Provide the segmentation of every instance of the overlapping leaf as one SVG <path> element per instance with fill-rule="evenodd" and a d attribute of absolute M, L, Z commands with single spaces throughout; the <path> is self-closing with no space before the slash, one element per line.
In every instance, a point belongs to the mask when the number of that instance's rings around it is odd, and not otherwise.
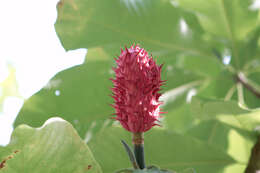
<path fill-rule="evenodd" d="M 88 147 L 80 138 L 74 129 L 71 124 L 61 119 L 54 119 L 56 118 L 48 120 L 41 128 L 32 128 L 26 125 L 21 125 L 15 129 L 12 135 L 11 142 L 2 150 L 0 150 L 0 155 L 2 166 L 0 169 L 0 173 L 19 173 L 23 172 L 52 173 L 56 172 L 71 173 L 71 172 L 80 173 L 90 172 L 95 173 L 102 173 L 101 169 L 93 157 Z"/>
<path fill-rule="evenodd" d="M 229 171 L 232 172 L 242 173 L 245 168 L 245 163 L 241 163 L 236 161 L 226 153 L 202 141 L 196 139 L 187 135 L 181 135 L 163 130 L 159 129 L 153 129 L 145 135 L 145 149 L 147 165 L 151 165 L 155 164 L 160 166 L 163 169 L 167 169 L 179 171 L 189 167 L 193 168 L 198 172 L 224 173 Z M 125 152 L 123 146 L 121 146 L 120 140 L 122 139 L 130 143 L 131 137 L 129 133 L 118 127 L 111 127 L 103 130 L 89 143 L 90 148 L 103 169 L 110 173 L 123 167 L 131 167 L 127 155 L 121 155 Z M 111 157 L 107 157 L 108 154 Z"/>
<path fill-rule="evenodd" d="M 245 110 L 239 107 L 236 102 L 227 102 L 214 100 L 194 98 L 191 105 L 187 105 L 184 107 L 180 107 L 179 110 L 171 112 L 166 117 L 166 127 L 174 131 L 177 131 L 182 133 L 196 138 L 208 144 L 209 145 L 219 149 L 226 153 L 231 157 L 238 162 L 246 165 L 250 156 L 251 150 L 257 138 L 257 134 L 255 130 L 259 128 L 260 122 L 260 110 Z"/>
<path fill-rule="evenodd" d="M 109 80 L 113 75 L 112 67 L 114 66 L 113 57 L 111 57 L 101 48 L 89 49 L 86 63 L 63 71 L 54 76 L 45 87 L 26 101 L 18 115 L 14 125 L 16 126 L 24 123 L 36 127 L 41 125 L 49 118 L 55 116 L 59 116 L 73 124 L 80 135 L 84 139 L 88 138 L 91 132 L 95 132 L 104 125 L 112 121 L 110 119 L 114 110 L 108 105 L 113 103 L 113 101 L 109 96 L 111 93 L 110 89 L 113 83 Z M 162 78 L 165 79 L 170 79 L 163 88 L 164 92 L 173 88 L 178 87 L 192 82 L 201 81 L 203 77 L 180 68 L 173 68 L 171 65 L 173 59 L 161 58 L 158 63 L 164 63 Z M 184 98 L 180 98 L 180 104 L 186 99 Z M 177 106 L 176 101 L 174 106 Z"/>
<path fill-rule="evenodd" d="M 236 102 L 227 102 L 205 99 L 201 99 L 195 98 L 190 106 L 183 109 L 189 108 L 187 112 L 175 113 L 169 112 L 165 119 L 167 124 L 164 129 L 156 128 L 145 135 L 145 141 L 146 159 L 148 164 L 158 164 L 160 167 L 178 171 L 186 167 L 191 167 L 200 172 L 239 172 L 244 172 L 248 162 L 252 148 L 257 138 L 257 133 L 253 131 L 260 125 L 260 112 L 256 110 L 245 110 L 239 107 Z M 131 137 L 129 133 L 118 127 L 110 127 L 99 132 L 89 144 L 90 147 L 103 168 L 109 172 L 125 167 L 130 166 L 127 155 L 124 157 L 120 154 L 124 152 L 123 146 L 120 147 L 120 140 L 122 139 L 130 143 Z M 184 119 L 183 122 L 178 122 L 174 117 L 186 116 L 188 113 L 191 119 Z M 106 157 L 107 153 L 113 157 L 112 160 Z M 175 133 L 176 131 L 180 133 L 183 127 L 182 135 Z M 106 147 L 106 153 L 101 149 Z M 167 129 L 171 130 L 173 132 L 167 132 Z"/>
<path fill-rule="evenodd" d="M 58 116 L 72 123 L 82 138 L 85 139 L 87 130 L 98 128 L 103 125 L 104 121 L 109 120 L 113 112 L 112 107 L 108 105 L 113 101 L 109 98 L 111 83 L 108 79 L 112 77 L 111 71 L 112 61 L 89 61 L 88 63 L 70 68 L 59 73 L 51 79 L 45 87 L 26 101 L 15 122 L 15 126 L 25 123 L 34 127 L 42 125 L 45 121 L 51 117 Z"/>
<path fill-rule="evenodd" d="M 195 12 L 203 28 L 207 31 L 222 37 L 230 39 L 231 41 L 244 39 L 248 33 L 254 29 L 257 25 L 257 17 L 258 13 L 257 10 L 253 10 L 249 8 L 253 1 L 235 0 L 230 1 L 222 0 L 212 0 L 208 1 L 202 0 L 195 1 L 189 0 L 178 0 L 179 5 L 187 9 Z"/>

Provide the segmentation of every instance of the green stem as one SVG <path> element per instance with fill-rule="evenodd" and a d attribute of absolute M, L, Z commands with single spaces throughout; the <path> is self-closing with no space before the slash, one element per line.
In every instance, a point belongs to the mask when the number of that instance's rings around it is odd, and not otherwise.
<path fill-rule="evenodd" d="M 134 151 L 135 157 L 138 165 L 140 169 L 144 169 L 145 167 L 144 151 L 144 142 L 143 138 L 144 134 L 142 133 L 133 133 L 133 137 Z"/>
<path fill-rule="evenodd" d="M 134 152 L 136 159 L 138 166 L 139 164 L 140 169 L 144 169 L 145 167 L 144 152 L 144 145 L 142 144 L 138 145 L 134 145 Z"/>

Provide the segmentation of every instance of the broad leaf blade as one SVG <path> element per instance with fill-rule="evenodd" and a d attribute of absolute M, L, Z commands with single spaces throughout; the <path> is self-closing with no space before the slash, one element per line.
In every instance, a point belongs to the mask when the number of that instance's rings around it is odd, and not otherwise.
<path fill-rule="evenodd" d="M 74 1 L 63 0 L 65 1 L 60 1 L 57 7 L 58 11 L 58 18 L 55 25 L 56 30 L 65 49 L 69 50 L 73 49 L 99 47 L 99 46 L 106 47 L 109 52 L 114 52 L 114 48 L 135 43 L 138 43 L 150 51 L 151 50 L 154 55 L 167 55 L 182 51 L 183 52 L 203 56 L 212 56 L 211 52 L 203 42 L 198 32 L 192 32 L 192 28 L 190 28 L 190 33 L 183 35 L 180 30 L 180 20 L 186 18 L 188 26 L 199 28 L 190 19 L 193 14 L 183 15 L 185 17 L 182 17 L 182 13 L 188 13 L 173 6 L 169 0 L 163 1 L 152 0 L 144 1 L 132 1 L 128 0 L 116 1 L 109 1 L 95 0 L 86 1 L 82 0 Z"/>
<path fill-rule="evenodd" d="M 113 73 L 112 68 L 115 64 L 112 56 L 108 55 L 102 48 L 96 48 L 94 49 L 89 49 L 85 64 L 73 67 L 60 72 L 52 78 L 46 86 L 27 100 L 26 100 L 15 121 L 15 126 L 22 124 L 27 124 L 35 127 L 40 126 L 50 117 L 58 116 L 70 122 L 75 128 L 83 139 L 89 140 L 89 137 L 106 125 L 111 124 L 111 118 L 114 111 L 110 104 L 114 103 L 111 97 L 109 97 L 113 92 L 109 89 L 112 87 L 112 83 L 109 79 L 113 77 Z M 181 68 L 177 68 L 171 67 L 175 60 L 173 59 L 161 58 L 163 59 L 158 59 L 158 64 L 164 63 L 162 75 L 162 80 L 170 79 L 164 87 L 163 85 L 163 92 L 189 83 L 194 82 L 198 85 L 201 84 L 195 81 L 201 81 L 203 77 Z M 184 102 L 186 98 L 178 97 L 178 104 L 175 99 L 175 106 Z M 121 51 L 118 48 L 118 53 Z"/>
<path fill-rule="evenodd" d="M 32 128 L 26 125 L 22 125 L 16 128 L 13 133 L 10 144 L 6 148 L 7 150 L 12 151 L 3 157 L 7 160 L 3 168 L 0 169 L 0 173 L 19 173 L 23 172 L 52 173 L 56 172 L 69 173 L 73 172 L 78 173 L 85 173 L 86 171 L 96 173 L 102 173 L 100 167 L 94 159 L 88 147 L 80 138 L 77 133 L 73 128 L 71 124 L 61 119 L 55 119 L 55 118 L 47 121 L 42 127 L 38 128 Z"/>
<path fill-rule="evenodd" d="M 250 5 L 252 5 L 252 1 L 236 0 L 229 1 L 221 0 L 209 0 L 211 1 L 197 0 L 196 2 L 191 0 L 179 0 L 179 5 L 184 8 L 195 12 L 201 24 L 206 31 L 231 40 L 240 40 L 244 38 L 251 31 L 256 27 L 258 22 L 257 18 L 258 12 L 257 10 L 254 11 L 250 9 Z"/>
<path fill-rule="evenodd" d="M 232 159 L 228 154 L 205 143 L 191 137 L 187 136 L 179 135 L 175 133 L 171 133 L 164 130 L 158 129 L 153 129 L 145 135 L 145 151 L 146 155 L 147 165 L 150 165 L 154 164 L 158 165 L 163 169 L 168 169 L 173 170 L 180 171 L 189 167 L 193 168 L 198 172 L 207 172 L 218 173 L 223 171 L 234 166 L 240 168 L 240 172 L 242 172 L 246 165 L 237 162 Z M 120 142 L 120 138 L 130 142 L 131 137 L 130 134 L 123 129 L 118 127 L 111 127 L 97 134 L 97 136 L 91 141 L 90 141 L 89 145 L 95 156 L 97 160 L 101 165 L 106 172 L 111 173 L 123 167 L 129 167 L 130 165 L 128 160 L 127 155 L 123 156 L 120 154 L 125 152 Z M 102 152 L 101 148 L 106 148 L 106 152 Z M 112 157 L 107 157 L 108 154 Z"/>
<path fill-rule="evenodd" d="M 110 121 L 109 118 L 112 117 L 113 110 L 111 106 L 112 100 L 109 96 L 112 82 L 108 79 L 112 77 L 111 70 L 112 62 L 102 61 L 89 61 L 88 63 L 70 68 L 59 73 L 50 80 L 47 86 L 45 87 L 26 101 L 17 118 L 14 125 L 16 126 L 24 123 L 36 127 L 42 125 L 49 117 L 59 116 L 73 124 L 81 137 L 85 139 L 87 131 L 94 131 L 101 128 L 105 121 Z"/>

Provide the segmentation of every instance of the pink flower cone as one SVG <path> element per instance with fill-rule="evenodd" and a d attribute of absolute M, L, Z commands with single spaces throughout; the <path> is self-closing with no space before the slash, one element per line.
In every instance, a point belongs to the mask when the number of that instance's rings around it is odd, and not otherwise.
<path fill-rule="evenodd" d="M 155 62 L 152 57 L 149 57 L 148 53 L 143 49 L 138 46 L 132 46 L 128 49 L 122 50 L 120 56 L 116 60 L 117 67 L 113 69 L 115 73 L 115 79 L 112 79 L 114 86 L 112 89 L 113 93 L 113 97 L 115 101 L 113 105 L 116 111 L 116 115 L 115 119 L 119 121 L 124 128 L 129 131 L 134 133 L 141 132 L 145 132 L 152 128 L 153 126 L 158 125 L 157 123 L 161 113 L 159 110 L 160 103 L 158 100 L 161 95 L 159 92 L 160 88 L 164 81 L 161 80 L 161 71 L 162 65 L 158 66 Z"/>

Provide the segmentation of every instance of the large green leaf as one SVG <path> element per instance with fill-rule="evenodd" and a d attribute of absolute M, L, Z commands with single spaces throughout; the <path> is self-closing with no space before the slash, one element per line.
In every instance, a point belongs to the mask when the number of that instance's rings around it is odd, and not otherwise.
<path fill-rule="evenodd" d="M 54 76 L 44 88 L 27 100 L 19 113 L 14 124 L 16 126 L 24 123 L 36 127 L 42 125 L 49 117 L 59 116 L 73 124 L 81 137 L 85 139 L 87 130 L 94 130 L 100 128 L 106 120 L 107 123 L 113 112 L 112 107 L 108 105 L 111 104 L 112 100 L 109 96 L 112 82 L 108 79 L 112 77 L 111 71 L 112 63 L 111 61 L 89 61 L 88 63 L 70 68 L 61 72 Z"/>
<path fill-rule="evenodd" d="M 179 0 L 179 5 L 185 8 L 193 11 L 196 13 L 201 24 L 205 29 L 205 30 L 217 35 L 227 38 L 231 40 L 236 39 L 240 40 L 246 37 L 247 34 L 254 29 L 257 25 L 257 19 L 258 11 L 250 10 L 249 6 L 252 4 L 252 1 L 246 0 L 247 1 L 241 0 L 234 0 L 230 1 L 226 0 L 212 0 L 208 1 L 202 0 L 197 0 L 196 2 L 191 0 Z"/>
<path fill-rule="evenodd" d="M 48 120 L 41 128 L 32 128 L 26 125 L 22 125 L 16 128 L 13 133 L 9 145 L 5 147 L 5 151 L 0 153 L 0 157 L 3 164 L 3 168 L 0 168 L 0 173 L 19 173 L 24 172 L 31 173 L 29 172 L 46 173 L 54 173 L 58 172 L 67 173 L 83 173 L 87 172 L 98 173 L 102 172 L 100 167 L 93 157 L 91 152 L 88 147 L 80 138 L 70 123 L 60 119 L 53 118 Z"/>
<path fill-rule="evenodd" d="M 167 62 L 167 71 L 177 74 L 168 81 L 177 80 L 178 82 L 174 81 L 170 83 L 176 85 L 172 88 L 180 87 L 184 84 L 177 84 L 180 80 L 187 80 L 186 84 L 194 80 L 193 76 L 198 75 L 208 79 L 199 92 L 199 94 L 216 98 L 226 98 L 238 99 L 232 96 L 235 87 L 234 71 L 230 72 L 231 67 L 224 69 L 221 63 L 227 52 L 231 55 L 231 64 L 240 69 L 246 64 L 246 60 L 250 60 L 256 58 L 257 46 L 257 41 L 259 37 L 259 28 L 257 28 L 257 12 L 250 9 L 251 2 L 247 1 L 239 0 L 230 1 L 218 0 L 205 1 L 201 0 L 195 2 L 188 0 L 179 1 L 179 6 L 173 1 L 166 0 L 162 1 L 150 0 L 132 1 L 128 0 L 104 2 L 100 0 L 96 1 L 91 0 L 87 1 L 79 0 L 74 1 L 62 0 L 57 4 L 58 14 L 58 18 L 55 25 L 58 35 L 64 47 L 68 50 L 82 48 L 102 47 L 113 56 L 117 53 L 118 48 L 134 43 L 139 43 L 150 52 L 157 56 L 159 62 Z M 245 100 L 249 107 L 256 108 L 255 100 L 250 94 L 245 94 Z M 192 75 L 179 76 L 178 71 L 179 69 Z M 188 27 L 187 33 L 181 31 L 182 23 Z M 179 101 L 183 103 L 184 99 L 178 99 L 182 101 Z"/>
<path fill-rule="evenodd" d="M 97 131 L 99 129 L 104 125 L 111 122 L 110 118 L 114 112 L 112 108 L 109 104 L 113 103 L 112 99 L 108 96 L 113 92 L 109 91 L 112 86 L 112 82 L 109 80 L 113 75 L 112 67 L 114 66 L 114 61 L 112 57 L 105 52 L 103 48 L 97 48 L 93 49 L 89 49 L 85 64 L 80 65 L 60 72 L 51 79 L 48 84 L 37 93 L 31 97 L 26 101 L 18 115 L 14 124 L 16 126 L 24 123 L 36 127 L 42 125 L 49 117 L 58 116 L 72 123 L 82 138 L 89 139 L 90 134 Z M 171 64 L 175 60 L 173 59 L 161 58 L 157 64 L 164 63 L 164 66 L 162 74 L 162 79 L 168 79 L 167 85 L 163 86 L 163 91 L 167 91 L 173 88 L 184 86 L 190 83 L 199 84 L 198 81 L 202 81 L 203 77 L 182 68 L 173 68 Z M 179 100 L 179 104 L 182 104 L 185 99 L 181 97 Z M 195 86 L 190 84 L 185 91 L 190 87 Z M 119 48 L 117 52 L 121 52 Z"/>
<path fill-rule="evenodd" d="M 238 102 L 230 101 L 215 100 L 209 99 L 204 99 L 197 97 L 193 97 L 191 104 L 184 104 L 180 106 L 175 109 L 170 109 L 170 111 L 164 116 L 166 117 L 164 122 L 165 122 L 167 128 L 174 131 L 182 133 L 196 125 L 201 121 L 208 120 L 216 119 L 217 116 L 222 115 L 233 115 L 250 113 L 252 111 L 245 110 L 239 107 L 237 103 Z"/>
<path fill-rule="evenodd" d="M 245 110 L 239 107 L 237 103 L 231 101 L 227 102 L 214 100 L 194 98 L 191 105 L 186 105 L 181 107 L 175 111 L 169 113 L 166 117 L 166 127 L 171 130 L 183 133 L 186 135 L 189 135 L 198 139 L 204 142 L 229 154 L 233 159 L 238 161 L 238 162 L 246 164 L 250 155 L 251 149 L 255 142 L 257 138 L 257 134 L 255 130 L 259 128 L 260 122 L 260 110 Z"/>
<path fill-rule="evenodd" d="M 194 168 L 198 172 L 225 173 L 233 172 L 242 173 L 246 166 L 246 163 L 241 163 L 236 161 L 230 156 L 223 151 L 207 144 L 207 143 L 196 139 L 187 135 L 185 136 L 159 129 L 154 129 L 145 134 L 145 149 L 147 165 L 151 165 L 155 164 L 160 166 L 163 169 L 167 169 L 179 171 L 188 168 Z M 122 157 L 122 153 L 125 153 L 123 146 L 121 146 L 120 140 L 122 139 L 130 143 L 131 139 L 130 133 L 119 127 L 111 127 L 105 129 L 99 133 L 97 135 L 89 144 L 90 147 L 97 160 L 101 165 L 104 171 L 108 173 L 112 173 L 116 170 L 131 166 L 126 153 Z"/>
<path fill-rule="evenodd" d="M 224 70 L 223 70 L 215 76 L 213 76 L 203 83 L 202 88 L 201 86 L 198 90 L 198 95 L 200 96 L 209 98 L 214 99 L 222 99 L 227 101 L 232 100 L 236 100 L 240 101 L 238 98 L 238 94 L 237 83 L 238 85 L 236 78 L 235 79 L 236 74 L 233 73 L 226 69 Z M 243 98 L 244 102 L 247 107 L 252 109 L 255 108 L 259 107 L 259 102 L 260 104 L 259 98 L 253 92 L 249 90 L 243 85 L 242 84 Z M 254 84 L 249 83 L 250 86 L 254 86 L 255 83 L 258 86 L 260 86 L 260 81 L 258 78 L 257 72 L 253 74 L 249 75 L 248 76 L 247 78 L 251 80 Z M 260 89 L 258 89 L 258 93 L 260 93 Z M 247 72 L 246 72 L 242 74 L 247 74 Z M 246 79 L 246 81 L 250 81 L 248 80 Z"/>
<path fill-rule="evenodd" d="M 210 145 L 220 149 L 226 152 L 227 153 L 235 160 L 246 165 L 250 156 L 250 151 L 253 146 L 256 139 L 257 138 L 256 133 L 249 131 L 242 130 L 238 128 L 234 128 L 233 126 L 226 125 L 225 123 L 215 120 L 207 120 L 209 121 L 204 121 L 200 123 L 196 126 L 190 129 L 189 130 L 186 134 L 190 135 L 206 142 Z"/>
<path fill-rule="evenodd" d="M 206 61 L 204 57 L 188 56 L 180 56 L 178 57 L 177 58 L 176 67 L 182 68 L 193 73 L 207 77 L 214 77 L 218 75 L 224 70 L 223 66 L 217 57 L 215 58 L 208 58 Z"/>
<path fill-rule="evenodd" d="M 59 37 L 65 49 L 68 50 L 80 48 L 105 47 L 110 52 L 115 53 L 115 50 L 121 46 L 128 45 L 134 43 L 139 43 L 155 55 L 163 55 L 167 56 L 177 52 L 187 53 L 206 57 L 212 57 L 211 49 L 208 49 L 208 45 L 204 43 L 200 37 L 202 32 L 193 14 L 184 11 L 177 8 L 172 5 L 170 0 L 159 1 L 155 0 L 139 1 L 122 0 L 122 1 L 115 0 L 111 1 L 93 0 L 86 1 L 82 0 L 68 1 L 70 0 L 62 0 L 57 4 L 58 16 L 55 27 Z M 190 31 L 185 35 L 181 33 L 180 25 L 181 19 L 186 21 Z M 195 27 L 195 31 L 191 30 Z"/>
<path fill-rule="evenodd" d="M 173 110 L 166 114 L 166 127 L 172 130 L 184 133 L 186 130 L 195 126 L 202 121 L 206 121 L 210 120 L 215 121 L 219 121 L 226 124 L 239 129 L 252 132 L 252 135 L 254 135 L 253 132 L 258 125 L 260 125 L 260 113 L 259 109 L 253 110 L 242 109 L 237 102 L 233 101 L 214 100 L 210 99 L 205 99 L 197 97 L 194 97 L 191 104 L 186 104 L 177 108 L 176 110 Z M 208 125 L 211 123 L 209 121 Z"/>
<path fill-rule="evenodd" d="M 241 68 L 245 58 L 248 57 L 243 56 L 247 50 L 244 48 L 249 47 L 246 45 L 241 48 L 241 40 L 247 39 L 249 33 L 254 30 L 258 23 L 258 17 L 257 19 L 258 11 L 256 10 L 251 10 L 250 7 L 253 1 L 235 0 L 230 1 L 228 0 L 212 0 L 208 1 L 202 0 L 195 1 L 189 0 L 179 0 L 179 5 L 184 8 L 188 10 L 193 11 L 197 16 L 203 28 L 208 32 L 222 38 L 226 39 L 227 41 L 226 43 L 222 41 L 222 43 L 226 44 L 226 49 L 231 48 L 231 52 L 232 56 L 231 62 L 235 67 L 239 69 Z"/>
<path fill-rule="evenodd" d="M 231 88 L 235 86 L 235 83 L 233 74 L 229 71 L 225 69 L 220 73 L 218 75 L 214 76 L 208 80 L 204 87 L 203 87 L 198 91 L 198 95 L 201 96 L 210 98 L 215 99 L 222 99 L 226 98 Z"/>

